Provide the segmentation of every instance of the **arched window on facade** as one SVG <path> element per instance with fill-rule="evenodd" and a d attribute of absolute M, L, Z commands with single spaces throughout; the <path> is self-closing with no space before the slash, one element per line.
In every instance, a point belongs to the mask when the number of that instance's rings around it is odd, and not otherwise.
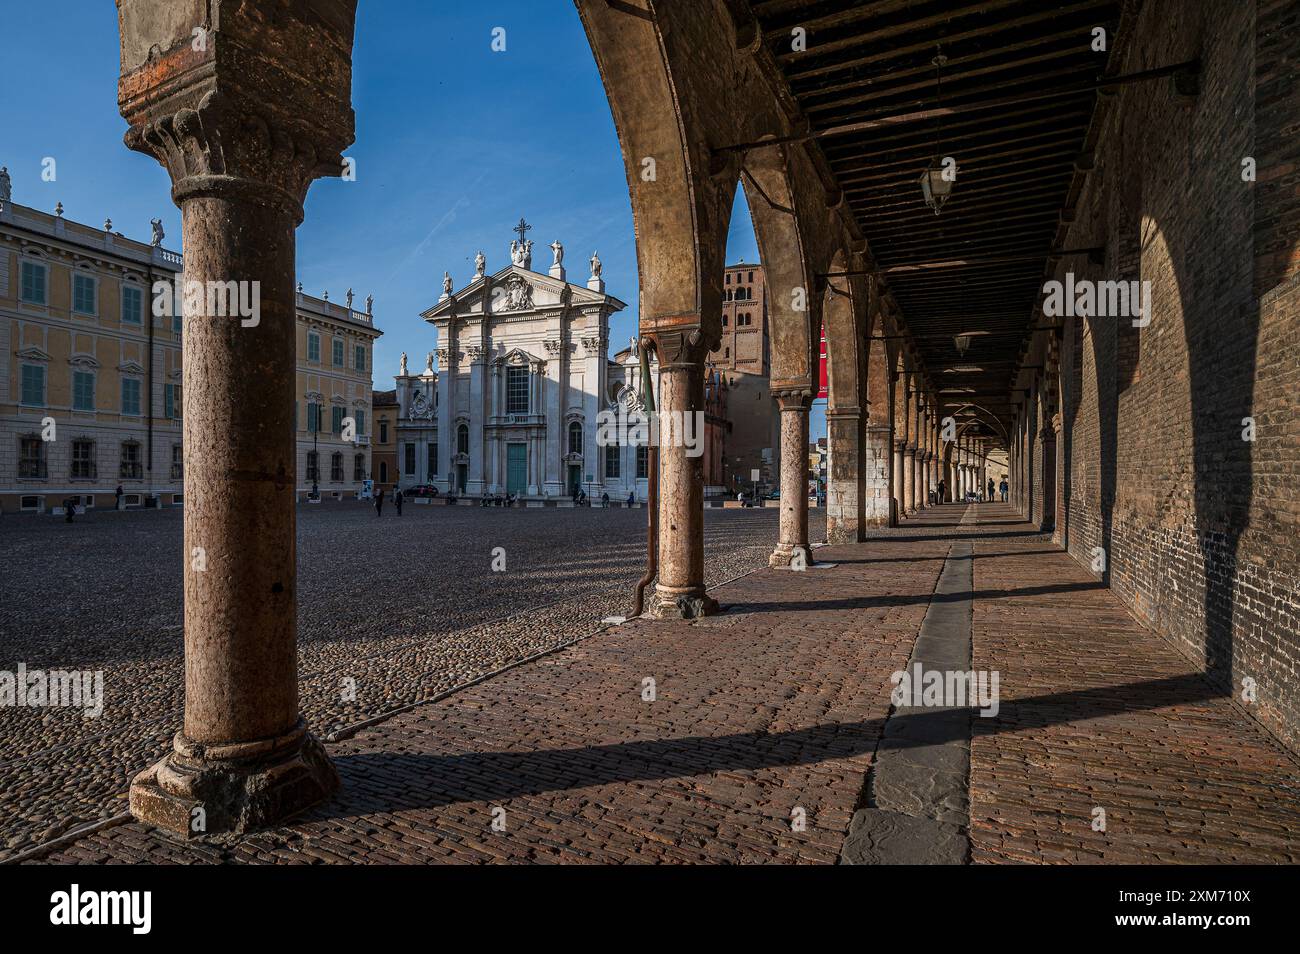
<path fill-rule="evenodd" d="M 568 434 L 568 454 L 581 455 L 583 452 L 582 444 L 583 446 L 582 426 L 580 422 L 574 421 L 569 425 Z"/>
<path fill-rule="evenodd" d="M 457 429 L 457 454 L 469 454 L 469 428 L 467 424 L 461 423 Z"/>

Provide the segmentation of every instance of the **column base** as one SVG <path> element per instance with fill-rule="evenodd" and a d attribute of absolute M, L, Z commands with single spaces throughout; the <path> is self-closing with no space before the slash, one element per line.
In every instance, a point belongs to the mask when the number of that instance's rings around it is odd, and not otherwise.
<path fill-rule="evenodd" d="M 323 747 L 301 721 L 290 732 L 276 738 L 248 743 L 205 746 L 176 733 L 173 752 L 132 779 L 129 795 L 129 808 L 136 819 L 188 840 L 220 834 L 241 834 L 276 824 L 328 798 L 340 785 L 339 778 Z"/>
<path fill-rule="evenodd" d="M 666 590 L 657 587 L 650 597 L 644 616 L 658 620 L 689 620 L 718 614 L 721 610 L 718 602 L 707 594 L 703 588 L 682 591 Z"/>
<path fill-rule="evenodd" d="M 800 564 L 803 568 L 811 567 L 815 562 L 811 549 L 806 545 L 801 544 L 793 545 L 782 543 L 778 544 L 769 558 L 769 568 L 789 568 Z"/>

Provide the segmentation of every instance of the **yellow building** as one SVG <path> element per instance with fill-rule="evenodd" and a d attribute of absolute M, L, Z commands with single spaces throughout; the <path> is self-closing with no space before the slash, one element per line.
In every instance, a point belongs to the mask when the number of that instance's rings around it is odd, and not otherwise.
<path fill-rule="evenodd" d="M 157 281 L 175 281 L 182 267 L 181 255 L 162 248 L 160 228 L 152 245 L 127 239 L 107 221 L 101 230 L 65 219 L 60 208 L 52 214 L 9 202 L 8 175 L 0 172 L 0 351 L 6 358 L 0 365 L 0 510 L 46 512 L 74 496 L 83 507 L 113 507 L 120 486 L 125 507 L 180 505 L 183 501 L 181 319 L 154 315 L 151 290 Z M 372 342 L 379 336 L 372 315 L 299 293 L 298 300 L 298 489 L 303 496 L 311 487 L 312 463 L 319 461 L 319 489 L 323 498 L 354 496 L 369 475 Z M 354 440 L 345 440 L 345 418 L 355 423 Z"/>
<path fill-rule="evenodd" d="M 298 353 L 296 423 L 298 438 L 298 492 L 302 499 L 315 487 L 323 499 L 344 499 L 357 496 L 365 479 L 371 479 L 373 342 L 382 333 L 375 329 L 369 303 L 366 312 L 353 311 L 350 300 L 344 305 L 303 294 L 300 284 L 297 297 Z M 353 422 L 353 433 L 349 434 L 348 421 Z"/>

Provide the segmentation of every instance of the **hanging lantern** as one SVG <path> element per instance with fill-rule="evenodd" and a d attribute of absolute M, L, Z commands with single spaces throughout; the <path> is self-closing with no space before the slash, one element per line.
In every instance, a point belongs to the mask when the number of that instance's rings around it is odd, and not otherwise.
<path fill-rule="evenodd" d="M 955 163 L 951 158 L 941 159 L 942 154 L 940 146 L 942 125 L 942 69 L 948 59 L 938 47 L 932 62 L 936 69 L 936 120 L 935 157 L 919 179 L 925 201 L 937 216 L 950 196 L 955 175 Z"/>
<path fill-rule="evenodd" d="M 923 173 L 920 179 L 922 191 L 927 205 L 938 215 L 951 193 L 953 182 L 944 176 L 944 167 L 937 157 Z"/>
<path fill-rule="evenodd" d="M 954 337 L 954 343 L 959 355 L 964 357 L 970 346 L 972 337 L 970 334 L 960 334 Z"/>

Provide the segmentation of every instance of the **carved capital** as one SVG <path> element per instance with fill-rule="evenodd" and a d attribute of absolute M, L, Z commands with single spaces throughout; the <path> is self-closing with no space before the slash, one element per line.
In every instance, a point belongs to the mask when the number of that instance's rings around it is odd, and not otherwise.
<path fill-rule="evenodd" d="M 130 148 L 153 155 L 169 170 L 176 203 L 193 196 L 232 196 L 281 205 L 301 220 L 306 189 L 316 177 L 343 174 L 342 150 L 354 140 L 354 120 L 351 105 L 351 58 L 356 0 L 218 0 L 118 0 L 121 53 L 119 108 L 130 126 L 124 140 Z"/>
<path fill-rule="evenodd" d="M 779 409 L 783 411 L 806 411 L 811 405 L 813 397 L 810 389 L 802 388 L 781 388 L 772 390 L 772 396 L 777 400 Z"/>
<path fill-rule="evenodd" d="M 702 369 L 706 357 L 709 352 L 716 349 L 720 342 L 708 340 L 700 328 L 656 332 L 649 336 L 653 339 L 661 370 L 676 370 L 694 366 Z"/>

